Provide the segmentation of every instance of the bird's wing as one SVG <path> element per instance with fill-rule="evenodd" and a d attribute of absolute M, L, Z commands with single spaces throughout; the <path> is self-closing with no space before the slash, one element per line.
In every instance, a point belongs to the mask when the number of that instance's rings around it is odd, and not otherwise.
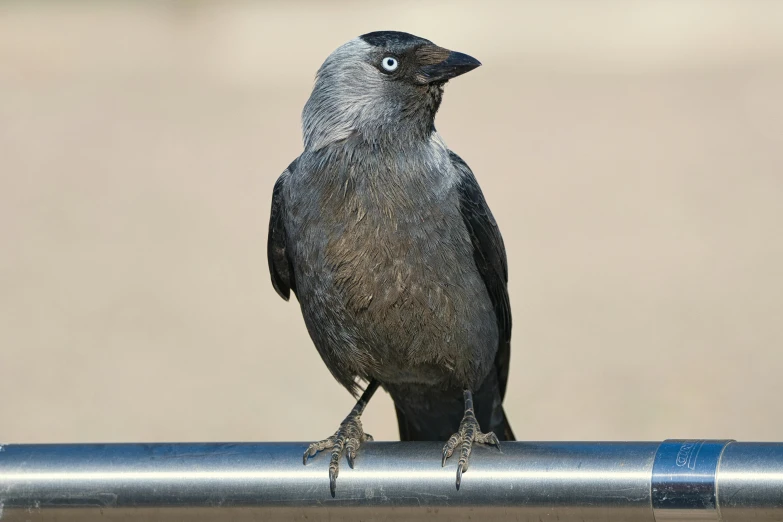
<path fill-rule="evenodd" d="M 296 291 L 293 268 L 287 248 L 287 242 L 284 217 L 286 212 L 283 190 L 286 180 L 295 168 L 296 160 L 283 172 L 274 185 L 271 212 L 268 235 L 267 254 L 270 273 L 273 286 L 279 295 L 287 301 L 290 297 L 290 290 Z"/>
<path fill-rule="evenodd" d="M 479 272 L 484 281 L 494 308 L 497 320 L 499 336 L 499 344 L 495 362 L 501 399 L 504 397 L 508 378 L 512 321 L 509 298 L 507 287 L 508 276 L 507 259 L 502 236 L 475 177 L 466 163 L 454 153 L 450 152 L 452 163 L 461 175 L 458 187 L 461 214 L 472 241 L 474 259 Z"/>

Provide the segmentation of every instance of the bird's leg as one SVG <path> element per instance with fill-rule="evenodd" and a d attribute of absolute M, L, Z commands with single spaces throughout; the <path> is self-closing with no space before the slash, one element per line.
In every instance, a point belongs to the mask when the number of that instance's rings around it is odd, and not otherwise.
<path fill-rule="evenodd" d="M 472 393 L 470 390 L 464 390 L 465 412 L 459 427 L 459 431 L 451 436 L 443 448 L 442 459 L 442 466 L 445 466 L 446 461 L 454 452 L 460 446 L 460 457 L 458 463 L 456 481 L 456 487 L 459 491 L 463 472 L 467 471 L 473 443 L 477 443 L 493 445 L 500 449 L 499 441 L 496 435 L 492 432 L 486 433 L 482 433 L 474 412 Z"/>
<path fill-rule="evenodd" d="M 303 455 L 303 464 L 307 464 L 308 458 L 312 457 L 322 450 L 331 449 L 331 461 L 329 467 L 330 489 L 333 498 L 335 495 L 336 481 L 339 471 L 339 459 L 345 451 L 349 466 L 353 468 L 357 450 L 362 443 L 373 440 L 372 436 L 364 432 L 361 423 L 360 418 L 368 402 L 378 387 L 378 382 L 373 378 L 347 417 L 343 421 L 335 434 L 323 440 L 310 444 Z"/>

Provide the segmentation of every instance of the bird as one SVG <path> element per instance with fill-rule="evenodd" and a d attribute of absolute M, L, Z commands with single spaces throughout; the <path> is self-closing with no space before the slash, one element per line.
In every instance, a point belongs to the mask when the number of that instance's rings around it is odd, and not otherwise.
<path fill-rule="evenodd" d="M 334 378 L 359 400 L 332 436 L 307 446 L 302 463 L 322 451 L 330 450 L 329 487 L 334 498 L 341 457 L 353 468 L 360 445 L 373 439 L 363 428 L 360 416 L 379 386 L 393 398 L 401 441 L 445 441 L 441 456 L 442 467 L 457 452 L 456 487 L 458 491 L 474 444 L 500 446 L 501 441 L 516 440 L 502 406 L 508 382 L 512 320 L 508 290 L 508 265 L 503 238 L 472 170 L 447 146 L 433 124 L 447 82 L 482 65 L 467 54 L 440 47 L 429 40 L 400 31 L 374 31 L 353 39 L 331 52 L 317 72 L 313 90 L 302 111 L 303 153 L 284 170 L 274 184 L 267 247 L 269 269 L 274 289 L 286 301 L 295 293 L 311 340 Z"/>

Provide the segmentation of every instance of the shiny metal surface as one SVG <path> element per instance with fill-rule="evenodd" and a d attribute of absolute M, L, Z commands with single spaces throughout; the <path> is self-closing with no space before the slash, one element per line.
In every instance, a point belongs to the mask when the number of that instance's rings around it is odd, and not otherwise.
<path fill-rule="evenodd" d="M 189 520 L 287 521 L 292 520 L 466 520 L 471 519 L 533 521 L 539 520 L 653 522 L 671 501 L 658 496 L 653 515 L 653 481 L 676 498 L 671 505 L 684 506 L 678 517 L 656 520 L 700 520 L 686 517 L 698 512 L 722 510 L 723 520 L 783 520 L 783 445 L 728 443 L 718 465 L 716 501 L 710 505 L 708 479 L 696 483 L 702 503 L 688 504 L 692 488 L 669 487 L 665 481 L 673 450 L 682 441 L 661 443 L 539 442 L 504 443 L 502 455 L 492 448 L 476 447 L 460 491 L 454 489 L 454 463 L 440 468 L 440 443 L 370 443 L 362 446 L 355 468 L 341 467 L 335 500 L 329 495 L 328 456 L 318 455 L 306 467 L 300 462 L 305 443 L 226 444 L 7 445 L 0 452 L 0 521 Z M 693 468 L 696 476 L 707 477 L 714 450 L 724 442 L 702 442 Z"/>
<path fill-rule="evenodd" d="M 652 503 L 656 522 L 689 520 L 720 521 L 716 498 L 716 474 L 723 450 L 730 441 L 680 440 L 670 440 L 662 443 L 657 451 L 652 475 Z"/>
<path fill-rule="evenodd" d="M 251 444 L 9 445 L 0 455 L 0 500 L 5 505 L 2 522 L 28 520 L 91 520 L 106 517 L 127 520 L 198 520 L 217 520 L 223 517 L 227 520 L 365 520 L 377 519 L 392 520 L 465 520 L 483 513 L 495 520 L 532 520 L 651 521 L 649 481 L 657 443 L 504 443 L 502 455 L 495 448 L 476 447 L 460 491 L 454 487 L 454 463 L 441 468 L 440 443 L 373 443 L 362 446 L 354 470 L 343 464 L 338 480 L 335 500 L 329 494 L 328 455 L 317 455 L 306 467 L 301 464 L 305 444 Z"/>
<path fill-rule="evenodd" d="M 762 520 L 783 520 L 783 444 L 773 443 L 731 443 L 725 449 L 719 466 L 717 485 L 719 506 L 723 522 L 742 522 Z"/>

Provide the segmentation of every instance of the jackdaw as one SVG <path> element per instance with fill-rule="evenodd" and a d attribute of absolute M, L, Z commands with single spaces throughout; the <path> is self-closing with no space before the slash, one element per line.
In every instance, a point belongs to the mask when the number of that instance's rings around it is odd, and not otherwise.
<path fill-rule="evenodd" d="M 442 451 L 442 465 L 458 449 L 456 485 L 458 489 L 474 443 L 495 445 L 515 438 L 502 408 L 509 368 L 511 316 L 507 286 L 507 261 L 502 237 L 472 171 L 460 157 L 448 149 L 433 123 L 447 80 L 477 68 L 481 62 L 465 54 L 444 49 L 423 38 L 402 32 L 378 31 L 353 39 L 333 52 L 319 69 L 313 91 L 302 113 L 304 152 L 281 174 L 274 187 L 268 239 L 268 260 L 273 286 L 286 301 L 295 292 L 311 339 L 334 378 L 357 397 L 361 380 L 368 383 L 355 406 L 333 435 L 306 448 L 303 463 L 320 451 L 331 449 L 330 490 L 334 497 L 340 457 L 345 454 L 352 468 L 360 444 L 373 438 L 363 430 L 359 417 L 379 385 L 394 399 L 401 441 L 447 441 Z"/>

